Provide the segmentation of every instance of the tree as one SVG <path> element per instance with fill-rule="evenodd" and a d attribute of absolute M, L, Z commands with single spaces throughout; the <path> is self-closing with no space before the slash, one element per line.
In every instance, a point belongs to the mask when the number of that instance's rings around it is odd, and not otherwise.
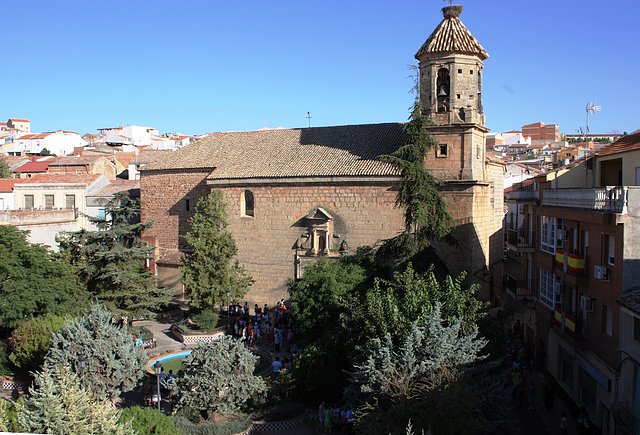
<path fill-rule="evenodd" d="M 176 426 L 172 418 L 160 412 L 154 408 L 136 406 L 132 406 L 124 409 L 121 414 L 120 419 L 120 423 L 125 423 L 130 422 L 133 432 L 142 435 L 181 435 L 182 433 Z"/>
<path fill-rule="evenodd" d="M 38 370 L 44 361 L 44 357 L 51 346 L 53 335 L 61 330 L 66 320 L 62 317 L 51 314 L 46 314 L 45 316 L 33 319 L 28 319 L 17 327 L 12 333 L 10 339 L 11 352 L 9 356 L 10 361 L 17 367 L 29 372 Z"/>
<path fill-rule="evenodd" d="M 58 366 L 52 372 L 46 371 L 36 375 L 35 386 L 19 411 L 18 420 L 23 430 L 36 433 L 59 434 L 85 434 L 89 435 L 116 434 L 132 434 L 131 424 L 120 422 L 120 411 L 113 407 L 108 400 L 94 400 L 88 390 L 82 387 L 76 374 L 66 366 Z"/>
<path fill-rule="evenodd" d="M 395 344 L 389 333 L 382 339 L 375 338 L 365 353 L 364 362 L 356 364 L 352 376 L 352 389 L 362 404 L 359 409 L 358 430 L 363 433 L 404 433 L 406 422 L 412 419 L 421 427 L 432 427 L 435 433 L 443 434 L 454 433 L 474 433 L 472 422 L 459 413 L 451 413 L 452 409 L 469 410 L 475 405 L 469 398 L 464 402 L 452 391 L 463 387 L 464 369 L 481 358 L 479 354 L 487 342 L 479 338 L 477 327 L 465 334 L 461 318 L 448 321 L 443 318 L 440 304 L 436 304 L 426 319 L 425 326 L 413 326 L 401 344 Z"/>
<path fill-rule="evenodd" d="M 6 161 L 5 162 L 4 158 L 0 158 L 0 179 L 4 179 L 13 178 L 13 172 L 12 172 L 10 167 Z"/>
<path fill-rule="evenodd" d="M 215 307 L 216 303 L 225 301 L 228 293 L 231 298 L 237 300 L 244 296 L 252 282 L 251 277 L 247 275 L 245 269 L 233 262 L 233 258 L 237 253 L 237 247 L 232 234 L 228 229 L 227 207 L 220 189 L 215 189 L 198 201 L 195 214 L 190 218 L 190 229 L 185 238 L 189 249 L 182 262 L 180 268 L 183 278 L 183 282 L 189 296 L 191 306 L 202 309 Z"/>
<path fill-rule="evenodd" d="M 105 208 L 107 219 L 102 221 L 91 219 L 99 226 L 99 231 L 83 231 L 72 233 L 67 233 L 58 239 L 64 255 L 68 256 L 78 268 L 78 274 L 93 296 L 117 315 L 127 315 L 137 318 L 150 316 L 162 306 L 170 302 L 173 296 L 173 289 L 156 287 L 153 274 L 144 270 L 144 264 L 150 256 L 150 248 L 144 246 L 141 237 L 142 231 L 151 225 L 147 223 L 132 223 L 139 215 L 139 202 L 129 197 L 128 192 L 118 192 Z"/>
<path fill-rule="evenodd" d="M 94 304 L 89 312 L 73 321 L 66 323 L 62 330 L 54 335 L 51 347 L 45 359 L 44 366 L 45 370 L 51 372 L 59 365 L 67 366 L 79 376 L 82 387 L 92 392 L 95 398 L 100 399 L 110 398 L 135 387 L 142 378 L 147 356 L 141 346 L 133 346 L 132 336 L 126 327 L 122 327 L 112 323 L 112 313 L 102 306 Z"/>
<path fill-rule="evenodd" d="M 226 415 L 239 411 L 249 400 L 261 397 L 266 393 L 267 388 L 263 378 L 253 375 L 257 357 L 247 350 L 241 342 L 228 336 L 225 336 L 218 340 L 200 344 L 183 362 L 183 368 L 172 389 L 178 396 L 177 406 L 179 410 L 185 408 L 197 412 L 205 419 L 219 414 Z"/>
<path fill-rule="evenodd" d="M 405 132 L 407 136 L 407 143 L 391 154 L 380 157 L 382 161 L 389 163 L 397 167 L 400 172 L 401 179 L 396 201 L 396 206 L 404 208 L 405 231 L 400 240 L 413 251 L 418 250 L 429 244 L 435 239 L 441 238 L 448 234 L 453 225 L 453 221 L 447 210 L 447 205 L 443 197 L 437 188 L 440 183 L 425 167 L 425 159 L 428 151 L 435 145 L 435 141 L 429 133 L 429 121 L 422 112 L 419 97 L 418 79 L 416 82 L 415 92 L 416 96 L 409 120 L 405 127 Z"/>
<path fill-rule="evenodd" d="M 355 307 L 358 297 L 355 291 L 356 287 L 363 283 L 366 277 L 365 270 L 355 264 L 346 264 L 321 258 L 314 264 L 307 267 L 303 278 L 290 284 L 289 291 L 293 311 L 296 315 L 296 320 L 300 330 L 312 339 L 324 336 L 328 328 L 338 324 L 340 316 L 344 314 L 346 307 Z"/>
<path fill-rule="evenodd" d="M 389 333 L 394 340 L 403 340 L 413 324 L 423 327 L 435 305 L 440 304 L 443 318 L 448 321 L 461 318 L 464 329 L 468 331 L 474 328 L 478 320 L 484 316 L 483 309 L 487 305 L 476 298 L 478 286 L 474 285 L 465 290 L 462 285 L 467 274 L 463 273 L 456 277 L 447 276 L 442 280 L 438 280 L 432 266 L 426 273 L 420 274 L 414 271 L 410 263 L 403 272 L 396 272 L 392 280 L 375 278 L 373 286 L 365 295 L 365 301 L 356 309 L 358 318 L 362 319 L 367 337 L 383 337 Z"/>
<path fill-rule="evenodd" d="M 43 245 L 32 245 L 27 242 L 25 233 L 11 226 L 0 226 L 0 326 L 12 328 L 27 319 L 42 316 L 48 313 L 63 316 L 68 314 L 75 315 L 88 306 L 89 294 L 79 283 L 72 266 L 65 261 L 55 257 Z"/>

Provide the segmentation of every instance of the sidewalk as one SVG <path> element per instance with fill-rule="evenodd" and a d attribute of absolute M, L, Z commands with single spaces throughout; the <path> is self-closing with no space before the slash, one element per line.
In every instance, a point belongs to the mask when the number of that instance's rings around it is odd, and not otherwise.
<path fill-rule="evenodd" d="M 547 413 L 543 398 L 544 394 L 543 388 L 544 378 L 542 372 L 534 371 L 531 376 L 533 377 L 535 388 L 535 395 L 534 410 L 524 411 L 519 411 L 523 422 L 522 428 L 524 434 L 540 434 L 541 432 L 528 425 L 532 423 L 532 414 L 536 414 L 537 419 L 543 423 L 546 434 L 555 435 L 560 435 L 560 421 L 563 411 L 567 413 L 568 420 L 567 424 L 568 434 L 573 435 L 577 434 L 576 427 L 576 423 L 574 418 L 575 412 L 575 404 L 565 402 L 570 399 L 566 398 L 562 391 L 558 391 L 559 386 L 556 385 L 554 381 L 550 381 L 554 390 L 553 408 Z"/>

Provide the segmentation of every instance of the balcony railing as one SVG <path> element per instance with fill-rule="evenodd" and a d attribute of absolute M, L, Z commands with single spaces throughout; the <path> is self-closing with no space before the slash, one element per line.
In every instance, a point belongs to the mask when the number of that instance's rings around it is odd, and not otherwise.
<path fill-rule="evenodd" d="M 627 212 L 628 200 L 628 188 L 623 186 L 607 187 L 586 189 L 573 188 L 551 189 L 544 190 L 542 196 L 542 206 L 576 208 L 622 214 Z"/>
<path fill-rule="evenodd" d="M 539 197 L 539 190 L 516 190 L 506 193 L 507 199 L 517 201 L 536 201 Z"/>
<path fill-rule="evenodd" d="M 505 287 L 507 291 L 511 293 L 514 297 L 518 298 L 520 297 L 529 296 L 533 294 L 533 288 L 534 284 L 533 279 L 527 277 L 523 275 L 519 275 L 505 274 Z"/>
<path fill-rule="evenodd" d="M 526 250 L 527 248 L 535 250 L 535 232 L 525 230 L 521 229 L 514 230 L 509 228 L 506 233 L 507 233 L 507 243 L 520 251 Z"/>

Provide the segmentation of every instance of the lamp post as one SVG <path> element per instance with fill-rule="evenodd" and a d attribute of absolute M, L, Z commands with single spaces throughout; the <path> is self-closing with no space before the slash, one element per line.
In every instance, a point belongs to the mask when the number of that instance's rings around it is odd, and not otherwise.
<path fill-rule="evenodd" d="M 86 365 L 86 359 L 84 356 L 80 356 L 78 359 L 78 374 L 80 377 L 84 376 L 84 373 Z"/>
<path fill-rule="evenodd" d="M 227 317 L 230 318 L 230 300 L 229 301 L 230 296 L 230 292 L 228 290 L 227 293 L 227 301 L 226 299 L 227 305 Z"/>
<path fill-rule="evenodd" d="M 157 380 L 157 396 L 158 402 L 157 400 L 158 406 L 158 410 L 161 411 L 161 400 L 160 383 L 160 379 L 161 367 L 157 364 L 154 366 Z"/>

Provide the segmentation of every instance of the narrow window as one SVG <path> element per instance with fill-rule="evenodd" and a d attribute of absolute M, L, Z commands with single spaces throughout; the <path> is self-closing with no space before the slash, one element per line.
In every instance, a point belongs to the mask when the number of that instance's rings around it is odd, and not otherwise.
<path fill-rule="evenodd" d="M 34 195 L 24 195 L 24 208 L 27 209 L 33 209 L 34 207 Z"/>
<path fill-rule="evenodd" d="M 97 218 L 101 221 L 105 221 L 106 219 L 106 210 L 101 208 L 101 209 L 98 210 Z"/>
<path fill-rule="evenodd" d="M 458 69 L 458 73 L 461 74 L 462 74 L 463 70 L 462 69 Z"/>
<path fill-rule="evenodd" d="M 437 150 L 437 157 L 440 157 L 444 158 L 448 156 L 448 145 L 446 144 L 439 144 Z"/>
<path fill-rule="evenodd" d="M 612 266 L 614 265 L 615 255 L 615 236 L 608 236 L 608 247 L 607 252 L 608 250 L 607 259 L 607 263 Z"/>
<path fill-rule="evenodd" d="M 450 82 L 449 74 L 449 70 L 443 67 L 438 70 L 436 85 L 437 105 L 437 113 L 443 113 L 449 111 Z"/>
<path fill-rule="evenodd" d="M 249 190 L 245 190 L 242 195 L 241 202 L 241 216 L 254 217 L 254 197 L 253 193 Z"/>
<path fill-rule="evenodd" d="M 602 307 L 602 332 L 609 336 L 612 336 L 612 328 L 613 322 L 612 315 L 612 311 L 611 307 L 604 305 Z"/>
<path fill-rule="evenodd" d="M 188 198 L 185 198 L 184 202 L 185 204 L 185 211 L 189 212 L 190 210 L 190 202 Z"/>
<path fill-rule="evenodd" d="M 634 340 L 640 342 L 640 318 L 636 317 L 634 317 Z"/>
<path fill-rule="evenodd" d="M 54 207 L 54 195 L 44 195 L 45 204 L 45 208 L 48 209 L 53 209 Z"/>
<path fill-rule="evenodd" d="M 473 74 L 473 70 L 470 70 L 470 74 L 472 75 Z"/>
<path fill-rule="evenodd" d="M 65 195 L 65 208 L 68 209 L 75 209 L 75 195 Z"/>

